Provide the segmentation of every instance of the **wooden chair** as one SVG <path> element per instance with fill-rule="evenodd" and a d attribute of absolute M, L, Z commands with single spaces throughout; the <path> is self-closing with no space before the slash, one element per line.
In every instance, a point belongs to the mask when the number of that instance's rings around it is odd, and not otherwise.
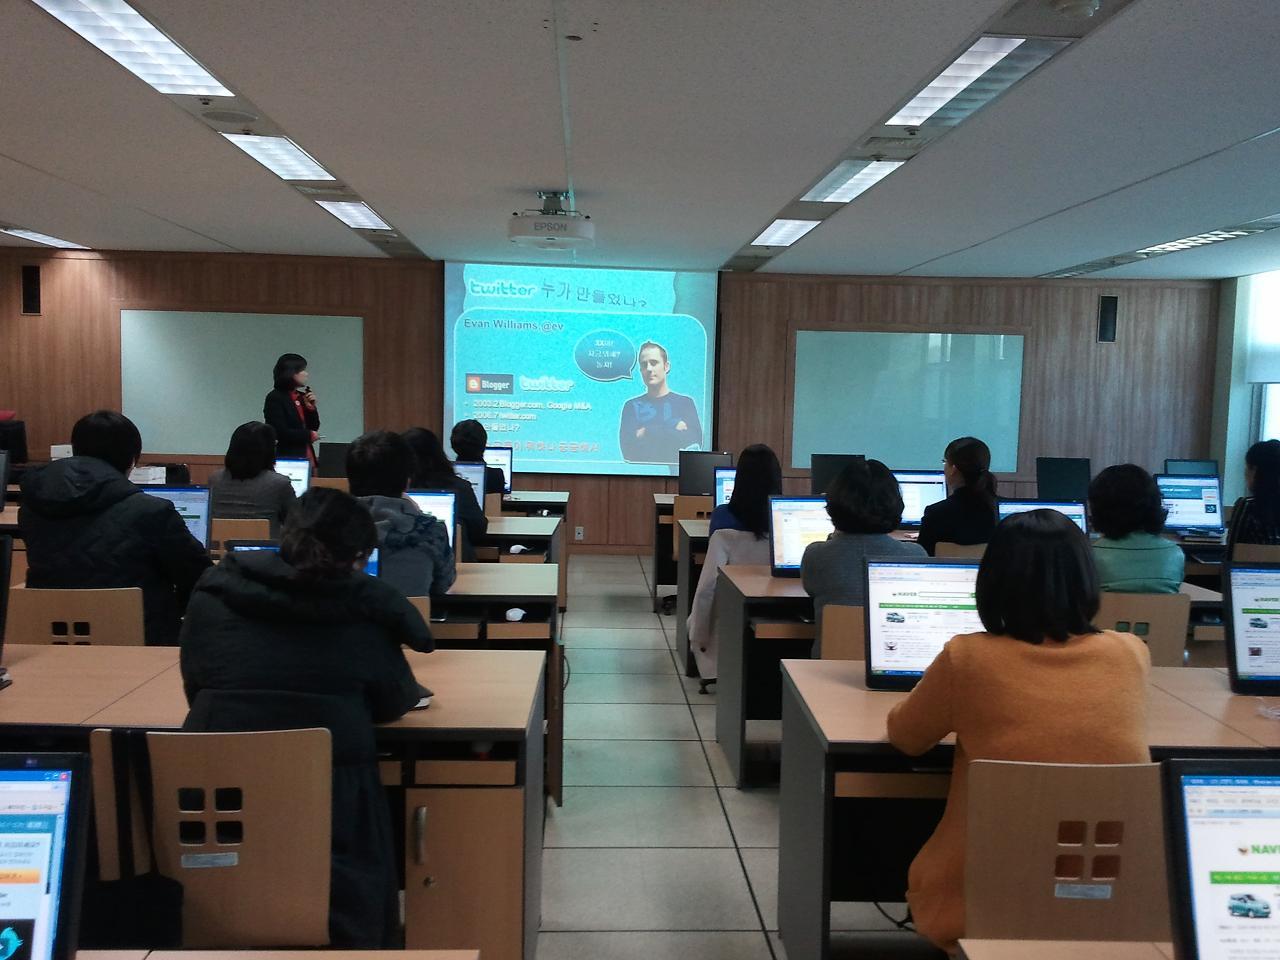
<path fill-rule="evenodd" d="M 674 499 L 672 516 L 673 524 L 677 524 L 682 520 L 708 519 L 714 508 L 714 498 L 709 496 L 699 496 L 677 495 Z M 673 531 L 672 544 L 672 559 L 678 561 L 679 543 L 679 536 L 678 531 Z"/>
<path fill-rule="evenodd" d="M 144 645 L 145 639 L 142 588 L 132 587 L 113 589 L 16 589 L 11 591 L 5 639 L 10 643 L 69 645 Z"/>
<path fill-rule="evenodd" d="M 223 545 L 226 541 L 247 540 L 271 540 L 270 520 L 264 519 L 247 519 L 213 518 L 211 522 L 209 552 L 214 559 L 219 559 L 224 552 Z"/>
<path fill-rule="evenodd" d="M 483 507 L 486 518 L 491 519 L 501 518 L 503 515 L 502 503 L 503 505 L 503 493 L 487 493 L 484 497 L 484 502 Z"/>
<path fill-rule="evenodd" d="M 1280 563 L 1280 545 L 1237 543 L 1234 547 L 1231 558 L 1232 562 L 1241 563 Z"/>
<path fill-rule="evenodd" d="M 968 938 L 1125 941 L 1168 941 L 1171 934 L 1165 871 L 1159 764 L 1077 765 L 973 761 L 968 768 L 968 814 L 965 865 L 965 931 Z"/>
<path fill-rule="evenodd" d="M 1100 628 L 1132 633 L 1147 643 L 1153 666 L 1183 666 L 1190 613 L 1190 598 L 1183 594 L 1148 594 L 1103 592 L 1101 596 L 1101 605 L 1095 622 Z"/>
<path fill-rule="evenodd" d="M 962 545 L 950 542 L 938 542 L 935 546 L 935 557 L 940 558 L 981 559 L 984 557 L 987 544 Z"/>
<path fill-rule="evenodd" d="M 865 659 L 865 607 L 828 604 L 822 608 L 819 632 L 820 658 L 824 660 L 854 660 L 861 661 Z"/>
<path fill-rule="evenodd" d="M 310 482 L 310 487 L 319 487 L 339 490 L 345 493 L 350 493 L 348 477 L 325 477 L 313 476 Z"/>
<path fill-rule="evenodd" d="M 431 603 L 430 597 L 409 597 L 408 600 L 418 611 L 422 617 L 423 621 L 430 625 Z"/>
<path fill-rule="evenodd" d="M 332 776 L 331 735 L 325 728 L 247 733 L 147 733 L 154 799 L 154 843 L 159 872 L 181 882 L 184 889 L 183 948 L 225 949 L 276 946 L 323 946 L 329 943 L 330 852 Z M 91 748 L 100 750 L 108 731 L 94 731 Z"/>

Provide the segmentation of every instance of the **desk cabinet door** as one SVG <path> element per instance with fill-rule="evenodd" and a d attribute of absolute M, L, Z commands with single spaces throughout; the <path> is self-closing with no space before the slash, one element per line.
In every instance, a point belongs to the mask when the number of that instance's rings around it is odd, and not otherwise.
<path fill-rule="evenodd" d="M 435 788 L 406 790 L 406 838 L 405 895 L 406 949 L 480 950 L 485 960 L 521 960 L 523 940 L 524 818 L 523 789 Z"/>

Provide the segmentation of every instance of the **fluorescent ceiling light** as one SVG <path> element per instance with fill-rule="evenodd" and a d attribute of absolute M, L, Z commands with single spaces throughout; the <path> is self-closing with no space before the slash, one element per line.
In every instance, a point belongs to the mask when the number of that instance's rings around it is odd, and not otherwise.
<path fill-rule="evenodd" d="M 66 249 L 90 249 L 89 247 L 30 230 L 18 228 L 0 228 L 0 232 L 31 241 L 54 247 Z"/>
<path fill-rule="evenodd" d="M 197 62 L 123 0 L 32 0 L 40 7 L 148 84 L 163 93 L 229 97 L 234 95 Z"/>
<path fill-rule="evenodd" d="M 284 180 L 309 181 L 331 181 L 336 179 L 308 154 L 287 137 L 222 133 L 224 137 Z"/>
<path fill-rule="evenodd" d="M 922 90 L 897 113 L 887 121 L 887 125 L 918 126 L 926 121 L 1024 42 L 1024 38 L 982 37 Z"/>
<path fill-rule="evenodd" d="M 1250 235 L 1256 231 L 1238 230 L 1219 230 L 1163 243 L 1140 249 L 1136 253 L 1140 255 L 1167 254 Z"/>
<path fill-rule="evenodd" d="M 801 238 L 820 223 L 820 220 L 782 219 L 776 219 L 752 242 L 752 246 L 789 246 Z"/>
<path fill-rule="evenodd" d="M 851 201 L 901 166 L 904 161 L 883 161 L 845 160 L 840 163 L 810 191 L 801 197 L 801 201 L 846 203 Z"/>
<path fill-rule="evenodd" d="M 383 220 L 364 202 L 356 201 L 315 201 L 323 208 L 348 226 L 359 229 L 392 230 L 391 226 Z"/>

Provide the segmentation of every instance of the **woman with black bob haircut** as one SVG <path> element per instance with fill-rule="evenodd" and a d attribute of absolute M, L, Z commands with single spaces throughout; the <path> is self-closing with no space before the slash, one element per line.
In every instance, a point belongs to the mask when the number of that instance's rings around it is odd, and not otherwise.
<path fill-rule="evenodd" d="M 285 524 L 279 552 L 232 553 L 200 580 L 189 605 L 181 636 L 181 672 L 190 709 L 184 731 L 229 732 L 326 727 L 332 734 L 333 764 L 330 946 L 351 949 L 388 949 L 398 946 L 398 886 L 392 828 L 377 765 L 374 724 L 388 722 L 429 701 L 430 693 L 416 682 L 401 646 L 428 653 L 432 648 L 430 632 L 417 611 L 397 589 L 360 571 L 377 541 L 372 518 L 353 498 L 337 490 L 316 488 L 301 497 Z"/>
<path fill-rule="evenodd" d="M 733 490 L 728 503 L 715 508 L 710 517 L 709 535 L 714 535 L 718 530 L 725 529 L 750 532 L 758 538 L 765 538 L 769 532 L 770 518 L 769 497 L 782 494 L 782 471 L 778 458 L 769 446 L 762 444 L 753 444 L 744 449 L 737 459 Z"/>
<path fill-rule="evenodd" d="M 275 430 L 277 443 L 277 455 L 282 458 L 307 458 L 315 465 L 315 454 L 312 444 L 317 440 L 320 423 L 315 395 L 309 385 L 309 372 L 306 358 L 296 353 L 286 353 L 279 357 L 273 369 L 273 387 L 264 400 L 263 420 Z"/>
<path fill-rule="evenodd" d="M 1053 510 L 1037 510 L 1008 517 L 996 527 L 976 579 L 976 607 L 985 631 L 952 637 L 908 697 L 889 711 L 887 730 L 890 743 L 908 755 L 921 756 L 953 732 L 957 737 L 946 813 L 910 867 L 907 897 L 917 929 L 942 949 L 953 952 L 964 933 L 964 862 L 968 765 L 976 759 L 1069 764 L 1148 763 L 1146 704 L 1150 659 L 1145 643 L 1131 634 L 1097 630 L 1092 622 L 1099 608 L 1099 590 L 1087 539 L 1071 520 Z"/>
<path fill-rule="evenodd" d="M 1229 558 L 1236 543 L 1280 545 L 1280 439 L 1255 442 L 1245 454 L 1245 479 L 1248 496 L 1237 501 L 1233 509 L 1228 541 Z"/>
<path fill-rule="evenodd" d="M 809 544 L 802 558 L 801 569 L 802 584 L 814 600 L 819 626 L 824 606 L 831 603 L 861 607 L 865 601 L 864 566 L 867 557 L 920 557 L 925 553 L 918 544 L 898 540 L 888 535 L 900 525 L 904 505 L 899 486 L 891 471 L 879 460 L 857 460 L 849 463 L 833 480 L 826 493 L 826 509 L 836 531 L 824 542 Z"/>
<path fill-rule="evenodd" d="M 483 542 L 487 529 L 487 519 L 470 483 L 456 474 L 439 438 L 433 431 L 422 427 L 412 427 L 401 435 L 413 453 L 414 464 L 410 488 L 416 490 L 422 489 L 455 490 L 456 517 L 459 527 L 466 533 L 463 549 L 459 551 L 464 561 L 473 559 L 473 547 Z"/>
<path fill-rule="evenodd" d="M 1132 463 L 1107 467 L 1095 477 L 1089 486 L 1088 499 L 1091 525 L 1103 536 L 1093 543 L 1092 549 L 1101 589 L 1108 592 L 1177 593 L 1184 577 L 1185 557 L 1179 545 L 1161 536 L 1167 515 L 1156 480 L 1142 468 Z"/>
<path fill-rule="evenodd" d="M 984 544 L 988 542 L 997 520 L 997 479 L 990 469 L 991 454 L 987 445 L 977 438 L 967 436 L 954 439 L 945 449 L 943 470 L 949 496 L 925 508 L 917 542 L 932 556 L 938 542 L 946 542 L 964 545 Z"/>
<path fill-rule="evenodd" d="M 271 538 L 278 539 L 280 526 L 297 500 L 289 478 L 275 472 L 276 454 L 276 432 L 267 424 L 255 421 L 240 425 L 233 433 L 224 460 L 224 468 L 211 475 L 209 482 L 213 518 L 250 519 L 266 519 L 270 521 Z"/>

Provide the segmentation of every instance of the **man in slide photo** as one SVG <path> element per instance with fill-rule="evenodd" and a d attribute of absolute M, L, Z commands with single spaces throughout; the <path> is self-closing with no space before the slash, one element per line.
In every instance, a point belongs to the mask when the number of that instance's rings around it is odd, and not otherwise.
<path fill-rule="evenodd" d="M 670 391 L 667 381 L 671 366 L 666 349 L 656 342 L 647 341 L 640 346 L 638 360 L 641 376 L 646 388 L 645 394 L 628 400 L 623 406 L 620 427 L 620 444 L 623 456 L 629 462 L 677 463 L 679 450 L 699 447 L 703 440 L 703 432 L 693 398 Z"/>

